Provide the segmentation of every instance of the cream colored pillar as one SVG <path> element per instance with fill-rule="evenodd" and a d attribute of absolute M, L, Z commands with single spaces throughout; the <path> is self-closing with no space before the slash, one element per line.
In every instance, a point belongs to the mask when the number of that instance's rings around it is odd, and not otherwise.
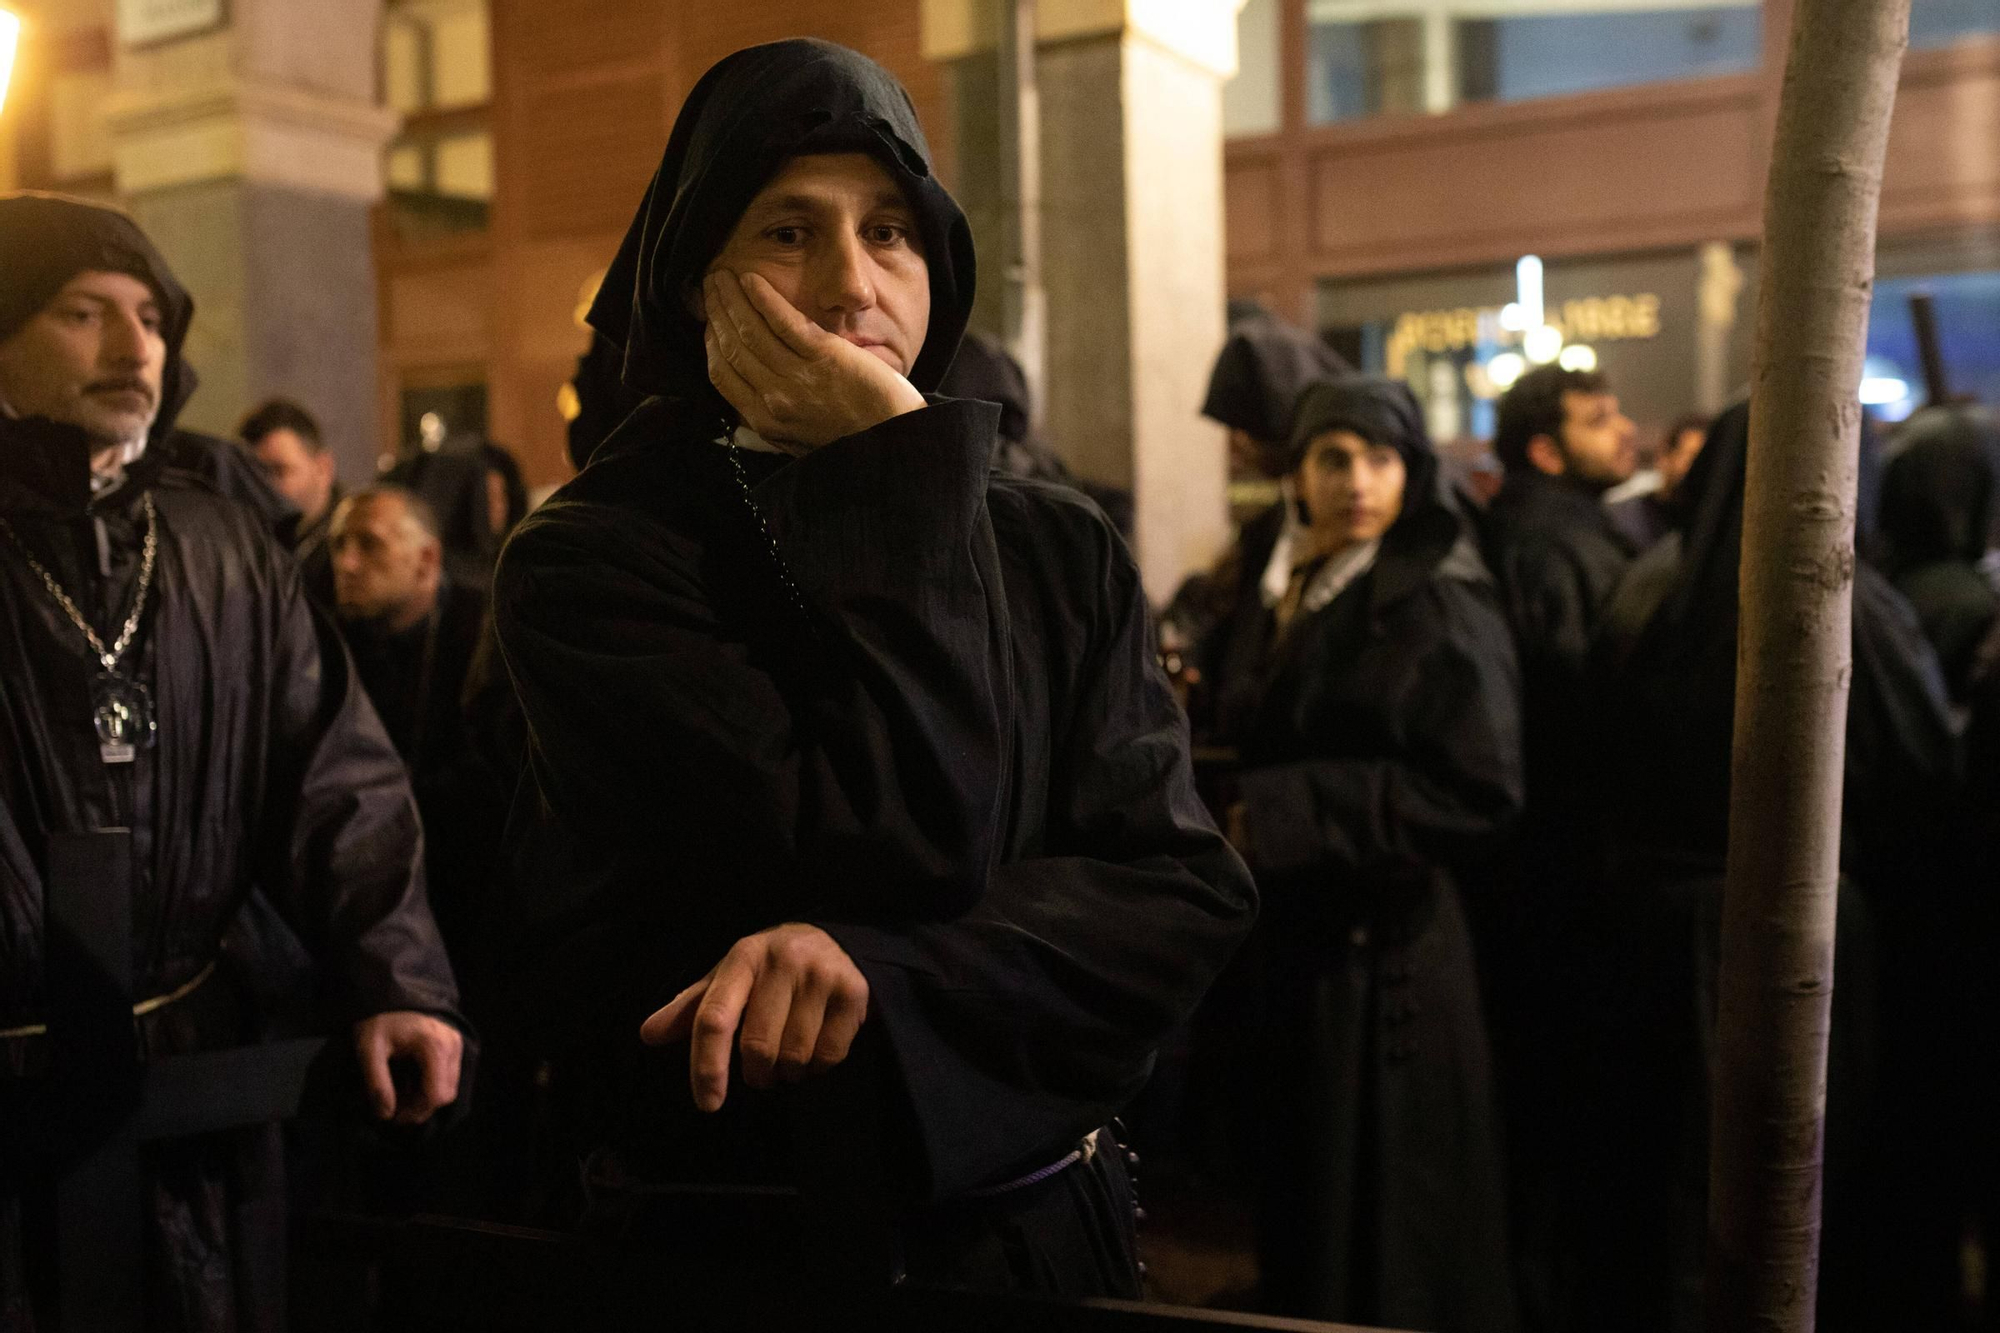
<path fill-rule="evenodd" d="M 187 351 L 203 382 L 183 421 L 195 428 L 226 434 L 249 406 L 273 393 L 296 397 L 319 417 L 349 483 L 372 478 L 377 452 L 376 289 L 369 210 L 383 193 L 381 154 L 397 119 L 378 104 L 377 69 L 381 0 L 182 0 L 174 5 L 121 5 L 121 22 L 165 21 L 169 29 L 116 32 L 113 99 L 108 110 L 117 191 L 194 294 L 198 312 Z"/>
<path fill-rule="evenodd" d="M 1052 443 L 1076 472 L 1091 481 L 1132 488 L 1136 512 L 1135 551 L 1151 597 L 1164 601 L 1185 574 L 1210 562 L 1227 540 L 1225 445 L 1221 430 L 1198 415 L 1206 380 L 1224 333 L 1222 83 L 1234 72 L 1236 0 L 1038 0 L 1043 273 L 1048 315 L 1046 428 Z M 975 99 L 992 95 L 991 48 L 997 25 L 993 0 L 924 0 L 925 54 L 950 65 L 954 75 L 957 188 L 974 202 L 975 235 L 989 202 L 996 144 L 974 132 L 992 120 Z"/>

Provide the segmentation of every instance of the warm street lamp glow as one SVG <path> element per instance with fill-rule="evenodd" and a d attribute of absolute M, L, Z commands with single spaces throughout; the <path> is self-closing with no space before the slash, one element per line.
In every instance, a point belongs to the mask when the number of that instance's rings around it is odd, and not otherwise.
<path fill-rule="evenodd" d="M 4 110 L 11 75 L 18 47 L 21 22 L 17 16 L 4 10 L 0 10 L 0 110 Z"/>
<path fill-rule="evenodd" d="M 1526 360 L 1517 352 L 1504 352 L 1493 357 L 1486 367 L 1486 374 L 1492 385 L 1503 391 L 1512 386 L 1526 372 Z"/>
<path fill-rule="evenodd" d="M 1594 348 L 1587 344 L 1572 344 L 1561 349 L 1558 359 L 1558 363 L 1562 369 L 1574 372 L 1593 372 L 1598 366 L 1598 358 Z"/>
<path fill-rule="evenodd" d="M 1523 351 L 1530 362 L 1541 365 L 1556 361 L 1563 348 L 1563 335 L 1557 327 L 1545 323 L 1529 329 L 1523 338 Z"/>

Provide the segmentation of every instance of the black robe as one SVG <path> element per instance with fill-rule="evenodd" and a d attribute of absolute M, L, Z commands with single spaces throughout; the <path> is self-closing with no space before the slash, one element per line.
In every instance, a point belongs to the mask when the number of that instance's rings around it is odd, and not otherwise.
<path fill-rule="evenodd" d="M 944 1201 L 1047 1162 L 1116 1113 L 1144 1082 L 1159 1038 L 1187 1014 L 1250 924 L 1254 899 L 1240 863 L 1216 832 L 1192 790 L 1184 723 L 1155 661 L 1146 605 L 1131 559 L 1098 510 L 1066 489 L 990 474 L 995 409 L 947 400 L 778 466 L 754 457 L 755 496 L 802 601 L 790 606 L 746 517 L 725 449 L 677 427 L 667 404 L 644 408 L 508 545 L 496 589 L 495 622 L 533 734 L 532 771 L 570 855 L 564 883 L 529 887 L 529 924 L 554 950 L 555 977 L 591 978 L 564 1021 L 568 1036 L 659 1085 L 604 1133 L 660 1138 L 659 1127 L 690 1119 L 682 1051 L 643 1053 L 635 1040 L 639 1020 L 713 965 L 736 939 L 790 919 L 821 924 L 863 969 L 909 1138 L 895 1147 L 916 1199 Z M 722 1115 L 753 1114 L 759 1095 L 736 1089 Z M 699 1171 L 702 1164 L 669 1159 L 665 1172 Z"/>
<path fill-rule="evenodd" d="M 1723 876 L 1726 863 L 1738 613 L 1737 590 L 1748 408 L 1740 405 L 1719 418 L 1680 492 L 1683 530 L 1634 565 L 1607 614 L 1593 724 L 1606 759 L 1602 807 L 1611 850 L 1605 894 L 1588 915 L 1604 964 L 1583 1004 L 1595 1016 L 1586 1153 L 1595 1192 L 1575 1202 L 1594 1250 L 1588 1253 L 1579 1327 L 1700 1328 L 1707 1138 Z M 1902 1007 L 1901 944 L 1938 903 L 1957 765 L 1955 741 L 1937 665 L 1906 603 L 1865 563 L 1856 567 L 1844 806 L 1843 867 L 1828 1104 L 1825 1255 L 1819 1308 L 1822 1328 L 1880 1328 L 1902 1320 L 1870 1302 L 1906 1288 L 1886 1205 L 1912 1182 L 1896 1182 L 1881 1151 L 1897 1125 L 1876 1097 L 1876 1024 Z M 1911 1107 L 1918 1066 L 1898 1064 L 1897 1042 L 1883 1041 L 1881 1089 Z"/>
<path fill-rule="evenodd" d="M 945 400 L 828 444 L 797 460 L 721 447 L 736 414 L 709 381 L 702 327 L 685 299 L 761 187 L 798 153 L 866 153 L 891 177 L 911 209 L 930 287 L 929 324 L 907 379 L 932 393 L 950 364 L 973 306 L 974 260 L 969 224 L 936 178 L 908 96 L 880 66 L 833 44 L 799 39 L 738 51 L 704 74 L 681 111 L 652 189 L 592 307 L 592 326 L 624 350 L 625 384 L 658 396 L 599 447 L 585 471 L 520 528 L 503 555 L 494 599 L 498 638 L 524 707 L 548 840 L 526 843 L 564 869 L 523 879 L 524 913 L 555 978 L 575 977 L 554 1036 L 597 1081 L 577 1098 L 585 1131 L 641 1178 L 788 1176 L 853 1159 L 857 1134 L 879 1139 L 882 1168 L 864 1192 L 906 1208 L 961 1199 L 956 1218 L 982 1218 L 962 1197 L 1059 1161 L 1138 1092 L 1163 1034 L 1187 1015 L 1254 917 L 1254 890 L 1193 792 L 1184 722 L 1155 659 L 1147 605 L 1129 554 L 1100 511 L 1073 491 L 993 474 L 998 408 Z M 871 1014 L 853 1059 L 796 1095 L 857 1097 L 858 1112 L 805 1117 L 821 1144 L 791 1163 L 779 1114 L 797 1102 L 735 1088 L 720 1116 L 698 1117 L 687 1093 L 686 1050 L 643 1051 L 636 1026 L 744 937 L 789 920 L 822 925 L 868 978 Z M 1065 1172 L 996 1206 L 1010 1218 L 917 1254 L 953 1228 L 938 1209 L 903 1230 L 911 1274 L 1092 1294 L 1135 1291 L 1128 1203 L 1118 1202 L 1117 1153 L 1098 1153 L 1086 1173 Z M 1074 1195 L 1069 1231 L 1035 1210 Z"/>
<path fill-rule="evenodd" d="M 13 548 L 0 542 L 0 1029 L 38 1021 L 41 1010 L 42 885 L 50 834 L 118 826 L 134 830 L 135 988 L 144 997 L 172 992 L 223 953 L 225 968 L 187 1000 L 156 1011 L 139 1024 L 143 1052 L 160 1056 L 244 1043 L 259 1029 L 255 963 L 234 951 L 233 925 L 254 888 L 270 901 L 320 964 L 330 1023 L 399 1008 L 454 1015 L 457 993 L 425 899 L 419 822 L 402 766 L 360 690 L 339 639 L 306 602 L 295 567 L 252 512 L 143 458 L 120 489 L 92 502 L 83 437 L 45 423 L 0 422 L 0 514 L 99 627 L 110 628 L 130 605 L 144 539 L 143 496 L 151 494 L 161 530 L 155 585 L 133 658 L 158 710 L 158 743 L 128 767 L 103 764 L 91 726 L 88 682 L 96 668 L 78 634 Z M 256 1199 L 277 1188 L 265 1150 L 239 1135 L 233 1145 L 195 1145 L 157 1157 L 152 1236 L 158 1327 L 266 1327 L 275 1312 L 254 1299 L 274 1237 L 245 1229 Z M 7 1302 L 22 1300 L 19 1199 L 0 1199 L 0 1266 Z M 8 1073 L 35 1069 L 41 1037 L 0 1042 Z M 9 1306 L 7 1329 L 35 1327 L 23 1305 Z"/>
<path fill-rule="evenodd" d="M 1479 872 L 1492 888 L 1474 899 L 1475 924 L 1488 973 L 1496 1052 L 1507 1114 L 1510 1175 L 1524 1306 L 1531 1322 L 1554 1323 L 1573 1280 L 1575 1236 L 1558 1234 L 1570 1222 L 1588 1228 L 1587 1218 L 1565 1217 L 1555 1197 L 1578 1167 L 1577 1082 L 1592 1066 L 1585 1048 L 1594 947 L 1586 921 L 1588 904 L 1603 893 L 1603 851 L 1597 807 L 1599 756 L 1588 700 L 1594 681 L 1590 656 L 1604 610 L 1634 551 L 1599 494 L 1572 481 L 1524 468 L 1512 470 L 1482 518 L 1483 543 L 1519 652 L 1523 689 L 1526 806 L 1517 838 L 1495 864 Z"/>
<path fill-rule="evenodd" d="M 296 568 L 272 535 L 271 497 L 215 441 L 176 434 L 173 423 L 194 382 L 180 355 L 193 303 L 136 225 L 116 211 L 53 196 L 0 197 L 0 337 L 6 337 L 80 271 L 118 270 L 149 284 L 159 308 L 167 351 L 159 412 L 146 450 L 111 490 L 92 495 L 89 442 L 81 431 L 37 419 L 0 418 L 0 515 L 102 635 L 115 639 L 138 582 L 150 495 L 159 529 L 157 568 L 138 637 L 120 664 L 151 692 L 158 740 L 128 765 L 104 764 L 92 724 L 91 680 L 99 669 L 84 640 L 10 540 L 0 536 L 0 1030 L 43 1021 L 45 882 L 52 835 L 122 827 L 132 831 L 133 984 L 141 997 L 165 996 L 219 963 L 211 979 L 135 1023 L 141 1059 L 244 1044 L 266 1033 L 296 976 L 271 947 L 287 928 L 319 967 L 319 1022 L 335 1031 L 376 1012 L 411 1009 L 454 1017 L 458 993 L 425 899 L 420 828 L 406 777 L 332 627 L 307 604 Z M 149 1148 L 148 1303 L 154 1329 L 270 1328 L 281 1318 L 285 1199 L 275 1131 L 245 1131 Z M 47 1316 L 47 1195 L 9 1159 L 36 1136 L 11 1125 L 0 1139 L 0 1329 L 24 1333 Z M 46 1035 L 0 1038 L 0 1080 L 41 1078 L 53 1058 Z M 93 1104 L 63 1117 L 69 1127 L 103 1110 Z"/>
<path fill-rule="evenodd" d="M 425 832 L 429 894 L 447 942 L 456 950 L 486 894 L 497 865 L 493 838 L 504 822 L 503 805 L 512 797 L 487 770 L 487 758 L 472 741 L 462 701 L 487 616 L 486 598 L 480 591 L 445 581 L 432 614 L 408 630 L 392 634 L 371 626 L 348 626 L 346 631 L 359 679 L 410 774 Z"/>
<path fill-rule="evenodd" d="M 1273 613 L 1252 597 L 1229 624 L 1222 733 L 1239 745 L 1248 853 L 1265 909 L 1250 952 L 1260 994 L 1261 1075 L 1253 1095 L 1267 1106 L 1261 1165 L 1260 1245 L 1266 1301 L 1276 1313 L 1434 1330 L 1505 1330 L 1515 1327 L 1499 1137 L 1479 979 L 1456 873 L 1494 850 L 1519 810 L 1522 796 L 1518 670 L 1491 582 L 1473 544 L 1435 492 L 1435 464 L 1413 403 L 1400 417 L 1363 431 L 1407 454 L 1406 512 L 1391 529 L 1372 568 L 1276 640 Z M 1363 381 L 1311 390 L 1299 408 L 1309 436 L 1328 413 L 1364 418 L 1370 400 L 1399 401 L 1408 394 Z"/>

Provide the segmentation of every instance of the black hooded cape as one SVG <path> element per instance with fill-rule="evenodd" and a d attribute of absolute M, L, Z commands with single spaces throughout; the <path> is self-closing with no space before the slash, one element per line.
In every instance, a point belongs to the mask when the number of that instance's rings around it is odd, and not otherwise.
<path fill-rule="evenodd" d="M 537 937 L 541 972 L 562 1002 L 555 1036 L 603 1081 L 593 1131 L 671 1175 L 737 1172 L 766 1098 L 735 1085 L 721 1115 L 698 1124 L 686 1091 L 686 1050 L 642 1051 L 637 1024 L 749 934 L 791 919 L 823 925 L 860 966 L 872 988 L 868 1028 L 890 1065 L 891 1168 L 918 1199 L 948 1199 L 1059 1155 L 1136 1093 L 1163 1034 L 1185 1017 L 1251 922 L 1255 901 L 1246 875 L 1194 796 L 1183 721 L 1155 660 L 1147 606 L 1130 556 L 1097 509 L 1060 488 L 992 474 L 997 408 L 942 400 L 796 459 L 744 453 L 749 502 L 717 437 L 729 414 L 705 378 L 701 336 L 681 302 L 744 207 L 785 158 L 801 151 L 866 151 L 899 181 L 918 213 L 932 280 L 932 325 L 910 379 L 929 392 L 948 366 L 972 302 L 972 252 L 962 214 L 934 178 L 906 95 L 878 66 L 831 44 L 795 40 L 738 52 L 703 77 L 677 123 L 659 174 L 601 293 L 592 320 L 625 348 L 627 381 L 659 392 L 600 447 L 587 469 L 525 522 L 503 553 L 494 596 L 498 635 L 533 737 L 530 764 L 545 818 L 525 848 L 561 847 L 565 871 L 529 886 L 520 910 Z"/>
<path fill-rule="evenodd" d="M 1294 410 L 1304 389 L 1317 381 L 1343 379 L 1355 373 L 1345 360 L 1322 340 L 1289 325 L 1262 307 L 1252 305 L 1234 310 L 1228 336 L 1212 372 L 1201 413 L 1225 426 L 1242 430 L 1261 443 L 1276 444 L 1289 439 Z"/>
<path fill-rule="evenodd" d="M 169 351 L 166 396 L 148 448 L 113 489 L 91 495 L 90 443 L 81 431 L 40 419 L 0 419 L 0 515 L 109 640 L 134 600 L 150 496 L 159 528 L 157 570 L 139 636 L 124 663 L 148 687 L 158 716 L 158 742 L 126 766 L 102 763 L 91 721 L 90 680 L 98 668 L 79 634 L 8 539 L 0 535 L 0 1029 L 42 1019 L 44 884 L 50 835 L 114 827 L 133 830 L 135 984 L 141 996 L 167 994 L 222 956 L 220 971 L 187 998 L 154 1011 L 138 1025 L 142 1054 L 166 1055 L 239 1044 L 259 1031 L 257 979 L 241 967 L 233 924 L 255 890 L 276 909 L 320 965 L 329 1021 L 345 1022 L 392 1009 L 454 1014 L 456 988 L 425 899 L 418 818 L 400 761 L 359 688 L 337 634 L 307 606 L 295 566 L 258 514 L 216 492 L 167 440 L 187 377 L 179 359 L 193 304 L 133 223 L 109 209 L 48 197 L 0 198 L 0 306 L 7 320 L 78 273 L 102 265 L 139 275 L 160 296 Z M 282 1254 L 283 1237 L 246 1230 L 258 1194 L 275 1188 L 270 1161 L 245 1167 L 274 1143 L 244 1136 L 155 1153 L 150 1207 L 159 1327 L 264 1327 L 275 1312 L 248 1294 L 272 1276 L 259 1262 Z M 19 1197 L 0 1193 L 0 1310 L 17 1313 L 24 1223 Z M 47 1064 L 46 1037 L 0 1039 L 0 1077 L 28 1077 Z"/>
<path fill-rule="evenodd" d="M 1603 1281 L 1592 1317 L 1643 1308 L 1652 1328 L 1699 1328 L 1702 1201 L 1705 1195 L 1710 1029 L 1714 1022 L 1723 876 L 1726 862 L 1739 612 L 1738 591 L 1749 419 L 1747 402 L 1720 416 L 1676 497 L 1681 530 L 1633 566 L 1607 614 L 1593 726 L 1603 762 L 1594 768 L 1612 854 L 1603 898 L 1594 915 L 1607 965 L 1590 1005 L 1604 1029 L 1595 1064 L 1604 1082 L 1590 1120 L 1603 1132 L 1599 1205 L 1588 1209 L 1588 1225 L 1605 1249 L 1592 1269 Z M 1843 869 L 1828 1110 L 1826 1263 L 1822 1267 L 1822 1320 L 1850 1319 L 1839 1327 L 1880 1327 L 1861 1302 L 1897 1288 L 1885 1275 L 1898 1264 L 1874 1258 L 1893 1237 L 1877 1225 L 1895 1189 L 1867 1204 L 1872 1152 L 1884 1138 L 1867 1073 L 1878 970 L 1886 1012 L 1906 971 L 1895 961 L 1913 928 L 1952 888 L 1943 872 L 1957 760 L 1951 721 L 1935 660 L 1907 604 L 1871 566 L 1857 564 L 1853 594 L 1853 653 L 1845 758 Z M 1911 1097 L 1912 1080 L 1884 1077 L 1881 1086 Z"/>
<path fill-rule="evenodd" d="M 2000 425 L 1991 414 L 1967 406 L 1927 409 L 1909 420 L 1889 450 L 1883 473 L 1878 544 L 1884 570 L 1913 605 L 1927 637 L 1937 651 L 1952 699 L 1963 702 L 1969 692 L 1979 649 L 2000 610 L 1993 583 L 1981 565 L 1993 543 L 1995 521 L 2000 518 Z"/>
<path fill-rule="evenodd" d="M 1252 951 L 1264 998 L 1259 1029 L 1267 1054 L 1253 1095 L 1268 1102 L 1260 1239 L 1266 1290 L 1278 1313 L 1430 1330 L 1512 1329 L 1514 1318 L 1499 1137 L 1475 959 L 1456 880 L 1502 839 L 1522 803 L 1518 677 L 1511 643 L 1486 569 L 1440 492 L 1438 462 L 1409 389 L 1389 380 L 1359 379 L 1307 389 L 1290 436 L 1295 465 L 1313 437 L 1340 427 L 1396 449 L 1406 463 L 1404 510 L 1384 536 L 1374 565 L 1318 611 L 1302 610 L 1280 639 L 1271 613 L 1253 593 L 1227 627 L 1223 735 L 1240 747 L 1243 814 L 1264 911 Z"/>

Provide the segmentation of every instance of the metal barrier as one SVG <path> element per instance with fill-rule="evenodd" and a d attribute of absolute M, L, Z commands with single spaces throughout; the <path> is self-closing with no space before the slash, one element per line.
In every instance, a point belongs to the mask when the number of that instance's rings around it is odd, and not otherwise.
<path fill-rule="evenodd" d="M 777 1333 L 861 1329 L 876 1333 L 1213 1333 L 1217 1330 L 1268 1330 L 1274 1333 L 1368 1333 L 1343 1325 L 1113 1300 L 1064 1300 L 900 1286 L 875 1290 L 835 1283 L 806 1290 L 781 1290 L 711 1266 L 696 1272 L 674 1255 L 615 1248 L 559 1233 L 425 1216 L 398 1223 L 363 1218 L 319 1217 L 302 1239 L 316 1248 L 378 1263 L 383 1333 L 615 1333 L 643 1329 L 662 1333 Z"/>

